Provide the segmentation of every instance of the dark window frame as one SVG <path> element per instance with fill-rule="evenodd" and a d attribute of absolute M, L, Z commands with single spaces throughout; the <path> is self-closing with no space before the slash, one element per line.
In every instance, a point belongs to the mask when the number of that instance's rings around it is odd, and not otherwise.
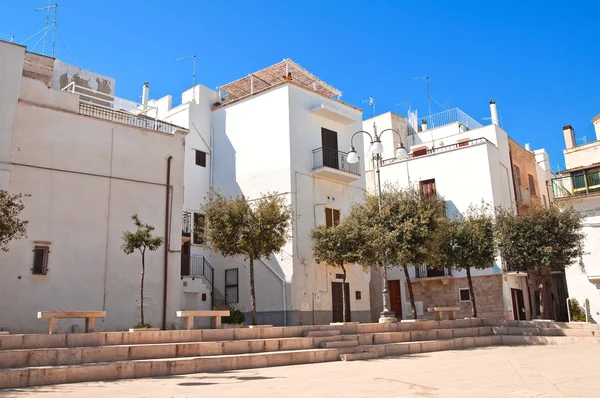
<path fill-rule="evenodd" d="M 203 244 L 204 242 L 205 217 L 204 214 L 195 212 L 193 218 L 193 235 L 192 242 L 194 244 Z"/>
<path fill-rule="evenodd" d="M 239 303 L 239 268 L 233 268 L 231 269 L 225 269 L 225 298 L 228 303 Z M 235 283 L 228 283 L 228 273 L 235 271 Z M 231 296 L 227 293 L 233 288 L 235 288 L 235 300 L 228 298 Z"/>
<path fill-rule="evenodd" d="M 338 225 L 341 219 L 341 213 L 340 209 L 333 208 L 329 207 L 325 207 L 325 226 L 328 228 L 334 227 Z"/>
<path fill-rule="evenodd" d="M 537 196 L 534 177 L 530 174 L 528 174 L 528 179 L 531 196 Z"/>
<path fill-rule="evenodd" d="M 195 163 L 197 166 L 206 167 L 206 157 L 207 153 L 199 150 L 195 150 Z"/>
<path fill-rule="evenodd" d="M 462 302 L 469 302 L 471 301 L 470 292 L 469 288 L 459 288 L 459 301 Z M 467 293 L 467 297 L 465 300 L 463 297 L 463 292 L 465 292 Z"/>
<path fill-rule="evenodd" d="M 431 179 L 423 180 L 419 182 L 419 190 L 421 195 L 423 199 L 428 199 L 435 198 L 437 194 L 437 190 L 435 177 Z M 429 189 L 428 187 L 431 187 L 432 185 L 433 189 Z"/>
<path fill-rule="evenodd" d="M 35 245 L 33 251 L 34 255 L 33 260 L 33 265 L 31 271 L 33 275 L 47 275 L 48 269 L 48 259 L 50 251 L 49 246 L 43 245 Z"/>

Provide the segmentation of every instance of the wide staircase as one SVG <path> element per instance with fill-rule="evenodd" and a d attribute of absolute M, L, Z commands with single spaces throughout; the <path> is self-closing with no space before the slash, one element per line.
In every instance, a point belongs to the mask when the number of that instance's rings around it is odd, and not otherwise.
<path fill-rule="evenodd" d="M 93 333 L 0 335 L 0 389 L 88 381 L 111 380 L 208 372 L 333 361 L 361 360 L 445 350 L 456 350 L 499 345 L 550 344 L 600 344 L 600 325 L 543 321 L 496 321 L 481 319 L 464 319 L 452 321 L 425 321 L 384 324 L 357 324 L 277 327 L 129 332 L 97 332 Z"/>

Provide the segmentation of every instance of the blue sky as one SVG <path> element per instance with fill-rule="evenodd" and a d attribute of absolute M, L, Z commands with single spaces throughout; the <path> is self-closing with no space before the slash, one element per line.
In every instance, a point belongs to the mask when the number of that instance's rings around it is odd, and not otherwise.
<path fill-rule="evenodd" d="M 375 97 L 377 114 L 390 110 L 405 115 L 407 108 L 393 104 L 410 101 L 422 117 L 427 112 L 427 95 L 424 81 L 410 81 L 411 77 L 429 75 L 432 98 L 447 106 L 458 107 L 482 123 L 489 115 L 488 100 L 497 99 L 504 129 L 522 145 L 529 141 L 534 149 L 544 147 L 549 151 L 553 167 L 564 164 L 562 126 L 571 123 L 578 137 L 596 138 L 590 118 L 600 113 L 600 30 L 597 25 L 600 12 L 600 1 L 380 1 L 374 0 L 302 1 L 102 0 L 57 0 L 59 4 L 56 56 L 60 59 L 117 79 L 116 95 L 134 100 L 140 96 L 142 83 L 149 80 L 153 99 L 171 93 L 175 98 L 191 85 L 191 61 L 174 62 L 175 58 L 197 53 L 197 82 L 212 88 L 231 81 L 286 58 L 292 59 L 344 93 L 342 99 L 365 110 L 365 116 L 372 114 L 363 100 Z M 1 0 L 0 39 L 14 35 L 18 44 L 44 27 L 45 13 L 32 11 L 46 4 L 46 0 Z M 36 36 L 25 43 L 32 48 L 41 36 Z M 444 110 L 433 102 L 433 113 Z M 33 51 L 42 52 L 41 41 Z"/>

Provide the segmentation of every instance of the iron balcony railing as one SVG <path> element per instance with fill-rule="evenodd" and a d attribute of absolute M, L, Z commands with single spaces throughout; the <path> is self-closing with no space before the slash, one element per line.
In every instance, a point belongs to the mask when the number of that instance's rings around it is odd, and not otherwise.
<path fill-rule="evenodd" d="M 117 111 L 96 105 L 80 102 L 79 105 L 79 113 L 83 115 L 90 116 L 106 120 L 125 124 L 133 126 L 166 133 L 173 134 L 176 130 L 180 128 L 172 124 L 152 118 L 142 115 L 135 115 L 122 111 Z"/>
<path fill-rule="evenodd" d="M 435 277 L 452 276 L 451 268 L 440 269 L 429 267 L 425 264 L 415 267 L 415 278 L 428 278 Z"/>
<path fill-rule="evenodd" d="M 577 173 L 573 173 L 570 175 L 552 179 L 552 191 L 555 199 L 559 199 L 572 196 L 583 195 L 596 192 L 600 192 L 600 170 L 596 170 L 592 171 L 584 171 Z"/>
<path fill-rule="evenodd" d="M 189 212 L 183 212 L 182 215 L 182 236 L 189 237 L 191 236 L 191 213 Z"/>
<path fill-rule="evenodd" d="M 327 167 L 344 171 L 353 174 L 360 175 L 360 161 L 354 164 L 348 163 L 347 158 L 348 154 L 332 148 L 322 147 L 313 150 L 313 170 L 322 167 Z"/>
<path fill-rule="evenodd" d="M 469 129 L 474 129 L 483 127 L 480 123 L 458 108 L 453 108 L 445 111 L 430 115 L 423 118 L 426 122 L 427 125 L 427 129 L 435 128 L 454 123 L 461 123 Z"/>
<path fill-rule="evenodd" d="M 487 139 L 483 137 L 479 138 L 454 144 L 447 145 L 431 149 L 426 149 L 409 154 L 407 158 L 417 158 L 421 156 L 444 152 L 460 148 L 467 147 L 479 144 L 486 143 L 493 145 L 495 145 Z M 382 164 L 388 164 L 396 162 L 400 160 L 396 158 L 382 160 Z"/>
<path fill-rule="evenodd" d="M 233 310 L 235 308 L 226 299 L 222 293 L 214 286 L 214 269 L 204 256 L 200 255 L 193 255 L 193 254 L 188 257 L 182 257 L 181 262 L 181 277 L 187 276 L 192 278 L 199 277 L 203 277 L 211 287 L 211 307 L 214 308 L 215 304 L 215 296 L 218 296 L 220 301 L 222 301 L 229 309 Z"/>

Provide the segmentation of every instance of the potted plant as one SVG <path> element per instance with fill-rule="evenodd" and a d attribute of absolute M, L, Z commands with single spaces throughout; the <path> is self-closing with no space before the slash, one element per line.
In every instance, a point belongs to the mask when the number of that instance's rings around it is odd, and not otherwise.
<path fill-rule="evenodd" d="M 225 329 L 237 328 L 241 328 L 245 321 L 245 314 L 235 308 L 234 310 L 230 311 L 230 315 L 226 317 L 222 317 L 222 322 L 224 330 Z"/>
<path fill-rule="evenodd" d="M 421 121 L 422 129 L 422 131 L 426 131 L 427 129 L 427 121 L 424 117 Z"/>
<path fill-rule="evenodd" d="M 570 317 L 571 317 L 570 322 L 586 322 L 586 318 L 585 313 L 582 309 L 577 299 L 571 298 L 568 301 L 569 305 Z"/>

